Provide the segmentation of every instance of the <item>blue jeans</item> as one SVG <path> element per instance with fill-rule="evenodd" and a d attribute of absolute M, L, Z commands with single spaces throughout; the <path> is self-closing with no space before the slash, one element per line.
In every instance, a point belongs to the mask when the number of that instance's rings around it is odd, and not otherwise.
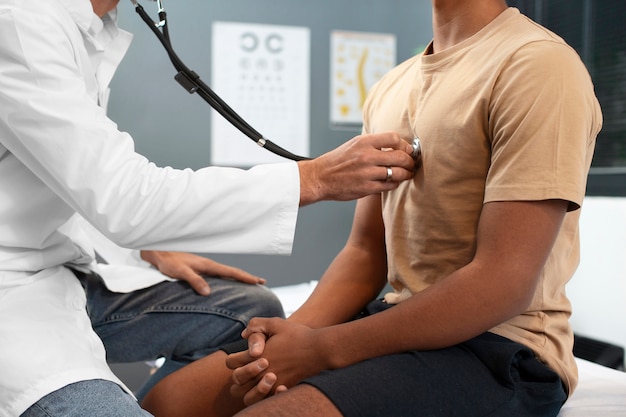
<path fill-rule="evenodd" d="M 89 380 L 71 384 L 44 397 L 23 413 L 20 417 L 114 417 L 151 417 L 150 413 L 140 408 L 136 400 L 119 386 L 113 382 L 101 380 Z"/>
<path fill-rule="evenodd" d="M 217 350 L 221 345 L 240 339 L 240 333 L 252 317 L 284 317 L 283 309 L 277 297 L 265 287 L 216 278 L 206 278 L 211 288 L 210 296 L 200 296 L 183 281 L 166 282 L 127 294 L 113 293 L 106 288 L 100 277 L 94 274 L 75 273 L 85 289 L 87 297 L 87 309 L 94 329 L 106 347 L 108 363 L 116 363 L 146 361 L 164 357 L 166 362 L 146 383 L 137 394 L 139 401 L 161 379 L 184 366 Z M 128 395 L 113 383 L 97 380 L 71 384 L 45 397 L 26 411 L 21 417 L 43 417 L 58 416 L 71 417 L 150 416 L 141 409 L 134 400 L 128 405 Z M 106 408 L 119 406 L 120 410 Z M 83 397 L 83 408 L 79 406 Z"/>

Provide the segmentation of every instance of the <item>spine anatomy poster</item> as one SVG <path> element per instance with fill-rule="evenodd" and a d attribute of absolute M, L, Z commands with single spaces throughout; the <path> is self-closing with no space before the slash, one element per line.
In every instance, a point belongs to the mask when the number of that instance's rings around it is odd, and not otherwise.
<path fill-rule="evenodd" d="M 331 124 L 337 126 L 345 125 L 352 126 L 361 124 L 363 104 L 369 90 L 375 82 L 396 65 L 396 40 L 395 35 L 359 32 L 334 31 L 331 35 L 331 75 L 330 114 Z"/>

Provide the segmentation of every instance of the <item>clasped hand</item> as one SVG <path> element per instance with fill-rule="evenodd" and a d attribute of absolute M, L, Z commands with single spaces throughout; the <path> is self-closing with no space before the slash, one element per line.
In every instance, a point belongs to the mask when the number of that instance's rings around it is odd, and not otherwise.
<path fill-rule="evenodd" d="M 249 406 L 271 395 L 285 391 L 303 379 L 314 375 L 326 368 L 324 357 L 316 342 L 316 330 L 278 318 L 253 318 L 242 334 L 243 337 L 248 339 L 248 350 L 232 354 L 227 357 L 226 364 L 233 372 L 233 384 L 231 388 L 231 394 L 236 397 L 243 397 L 244 404 Z"/>

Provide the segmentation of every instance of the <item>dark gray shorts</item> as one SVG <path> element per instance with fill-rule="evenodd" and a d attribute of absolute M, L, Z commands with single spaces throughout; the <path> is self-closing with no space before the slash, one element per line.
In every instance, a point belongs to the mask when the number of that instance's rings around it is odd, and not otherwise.
<path fill-rule="evenodd" d="M 302 382 L 315 387 L 327 396 L 345 417 L 457 417 L 500 416 L 505 417 L 556 416 L 566 398 L 566 392 L 558 375 L 536 359 L 532 351 L 525 346 L 491 333 L 485 333 L 466 342 L 449 348 L 429 351 L 412 351 L 370 359 L 342 369 L 327 371 Z M 365 315 L 391 307 L 378 301 L 369 305 Z"/>
<path fill-rule="evenodd" d="M 491 333 L 485 333 L 466 342 L 445 349 L 426 351 L 411 351 L 367 360 L 345 368 L 323 372 L 301 382 L 315 387 L 327 396 L 345 417 L 552 417 L 557 415 L 567 396 L 561 380 L 556 373 L 536 359 L 532 351 L 525 346 Z M 393 306 L 380 301 L 371 302 L 357 319 L 386 309 Z M 221 347 L 229 354 L 247 349 L 247 340 Z"/>

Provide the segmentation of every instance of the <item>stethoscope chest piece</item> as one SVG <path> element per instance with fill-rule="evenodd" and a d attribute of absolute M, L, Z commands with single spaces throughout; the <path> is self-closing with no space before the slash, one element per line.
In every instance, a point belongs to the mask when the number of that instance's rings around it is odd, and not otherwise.
<path fill-rule="evenodd" d="M 420 141 L 418 137 L 413 138 L 412 146 L 413 150 L 411 155 L 415 162 L 419 161 L 421 157 L 421 146 Z"/>

